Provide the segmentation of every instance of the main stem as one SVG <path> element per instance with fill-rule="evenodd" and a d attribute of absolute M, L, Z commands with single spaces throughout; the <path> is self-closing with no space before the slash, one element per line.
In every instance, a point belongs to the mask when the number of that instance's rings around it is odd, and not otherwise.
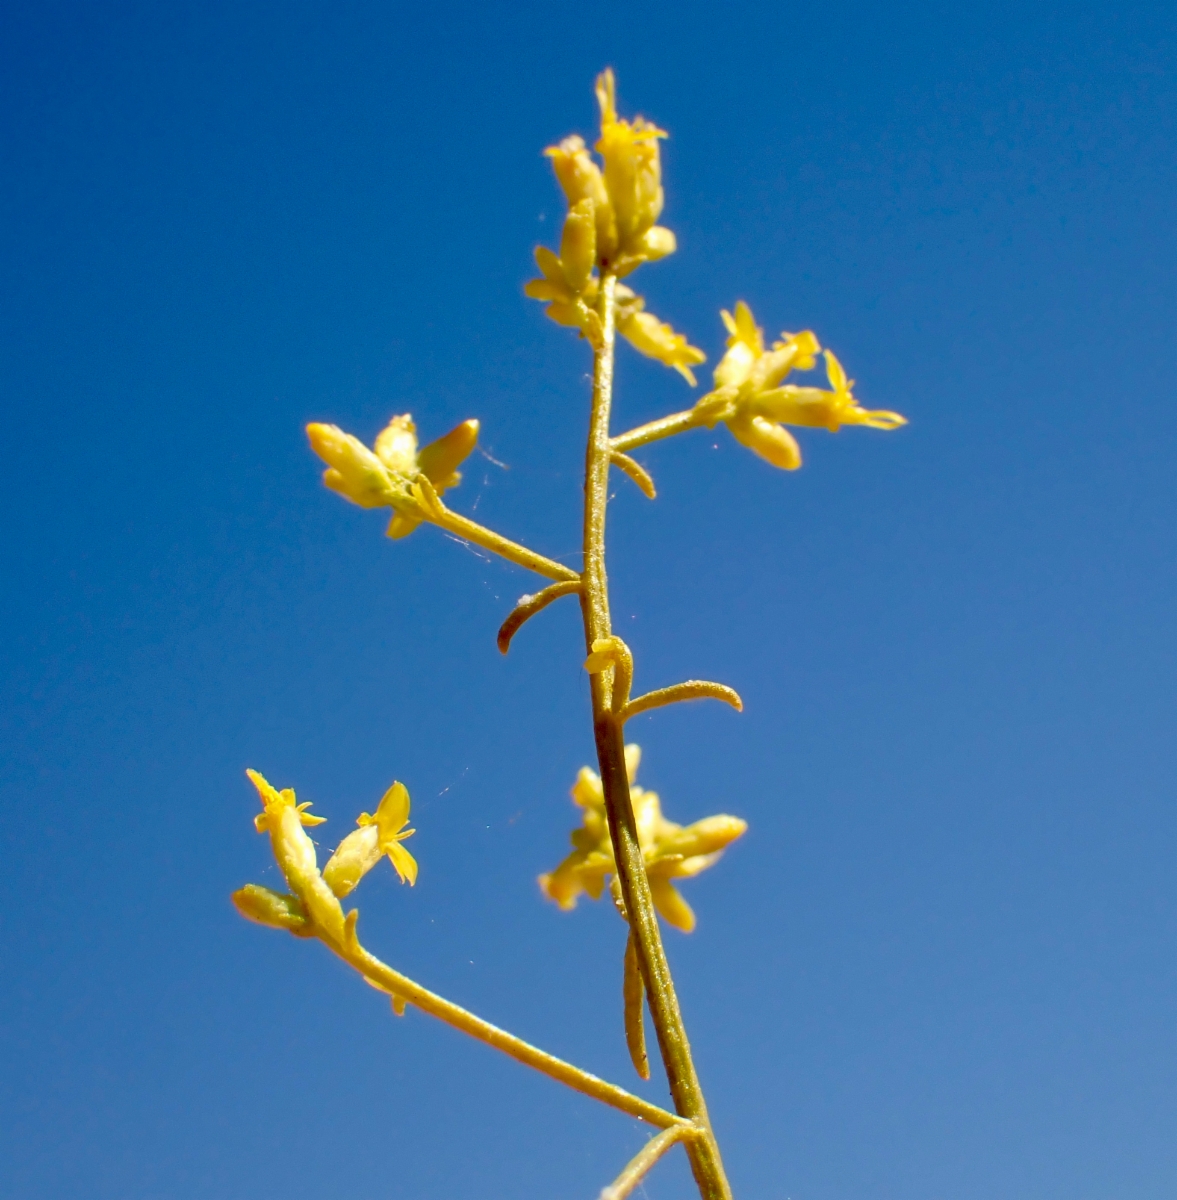
<path fill-rule="evenodd" d="M 696 1123 L 703 1133 L 686 1145 L 692 1170 L 703 1200 L 731 1200 L 731 1192 L 710 1123 L 661 939 L 635 823 L 624 756 L 623 726 L 612 709 L 612 671 L 590 675 L 595 741 L 618 878 L 633 934 L 649 1007 L 676 1112 Z M 591 420 L 586 458 L 583 582 L 581 600 L 587 647 L 612 634 L 605 560 L 605 531 L 611 447 L 609 431 L 614 365 L 616 276 L 606 273 L 601 277 L 599 311 L 604 332 L 601 347 L 595 352 Z"/>

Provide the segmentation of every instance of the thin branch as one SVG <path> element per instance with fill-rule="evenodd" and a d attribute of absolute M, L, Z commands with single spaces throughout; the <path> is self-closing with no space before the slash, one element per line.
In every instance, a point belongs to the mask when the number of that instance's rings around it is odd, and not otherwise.
<path fill-rule="evenodd" d="M 618 715 L 622 723 L 643 712 L 678 702 L 708 698 L 720 700 L 730 705 L 738 712 L 744 710 L 742 701 L 736 690 L 721 684 L 707 681 L 691 680 L 645 694 L 625 704 Z"/>
<path fill-rule="evenodd" d="M 644 1019 L 644 987 L 641 977 L 635 942 L 632 932 L 628 935 L 624 958 L 623 984 L 624 1025 L 626 1042 L 634 1068 L 644 1081 L 651 1077 L 645 1042 Z"/>
<path fill-rule="evenodd" d="M 611 439 L 610 445 L 613 453 L 625 453 L 658 440 L 701 426 L 703 422 L 696 411 L 692 409 L 670 415 L 638 427 Z"/>
<path fill-rule="evenodd" d="M 513 636 L 526 621 L 544 609 L 555 600 L 566 595 L 579 594 L 581 590 L 580 580 L 561 581 L 548 586 L 536 594 L 522 596 L 516 606 L 504 621 L 497 635 L 497 646 L 502 654 L 507 654 Z"/>
<path fill-rule="evenodd" d="M 668 1129 L 650 1139 L 645 1146 L 630 1162 L 618 1178 L 600 1193 L 599 1200 L 625 1200 L 662 1155 L 678 1141 L 695 1136 L 691 1127 L 676 1126 Z"/>
<path fill-rule="evenodd" d="M 577 572 L 506 538 L 491 530 L 447 508 L 440 499 L 429 481 L 422 476 L 414 483 L 420 493 L 416 498 L 421 518 L 525 568 L 556 581 L 579 581 L 580 577 Z"/>
<path fill-rule="evenodd" d="M 662 1129 L 682 1127 L 693 1130 L 690 1122 L 550 1054 L 503 1030 L 423 987 L 379 960 L 361 946 L 356 935 L 357 909 L 347 914 L 342 944 L 316 928 L 320 941 L 363 976 L 371 985 L 421 1010 L 571 1088 Z"/>
<path fill-rule="evenodd" d="M 631 479 L 647 498 L 652 500 L 656 498 L 656 490 L 651 476 L 634 460 L 624 453 L 614 450 L 610 456 L 611 462 L 621 470 Z"/>

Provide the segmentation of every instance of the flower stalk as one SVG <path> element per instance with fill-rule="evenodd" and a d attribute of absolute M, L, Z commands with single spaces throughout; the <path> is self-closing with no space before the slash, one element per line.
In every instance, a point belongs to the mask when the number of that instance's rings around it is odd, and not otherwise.
<path fill-rule="evenodd" d="M 699 1135 L 686 1146 L 693 1174 L 703 1200 L 730 1200 L 731 1192 L 710 1122 L 664 949 L 634 816 L 624 752 L 623 722 L 613 710 L 613 669 L 590 674 L 595 743 L 618 879 L 631 930 L 654 1029 L 676 1111 L 699 1127 Z M 581 602 L 587 651 L 591 654 L 595 643 L 612 637 L 605 553 L 605 535 L 609 472 L 613 451 L 609 431 L 613 391 L 617 276 L 607 272 L 601 278 L 599 292 L 600 345 L 595 349 L 591 413 L 586 459 L 583 564 Z"/>

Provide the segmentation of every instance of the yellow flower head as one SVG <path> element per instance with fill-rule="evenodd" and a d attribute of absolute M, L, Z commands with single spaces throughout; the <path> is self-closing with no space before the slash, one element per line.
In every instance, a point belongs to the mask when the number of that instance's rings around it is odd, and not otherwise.
<path fill-rule="evenodd" d="M 545 150 L 569 204 L 558 253 L 541 246 L 534 253 L 542 276 L 525 284 L 525 294 L 547 304 L 546 315 L 559 324 L 577 329 L 596 349 L 602 345 L 603 331 L 598 313 L 599 279 L 593 268 L 624 277 L 643 263 L 656 261 L 676 251 L 674 232 L 655 223 L 663 207 L 659 142 L 666 134 L 638 116 L 631 122 L 617 118 L 614 74 L 608 69 L 596 80 L 596 91 L 601 111 L 601 136 L 595 147 L 602 156 L 603 168 L 593 159 L 580 136 L 572 136 Z M 693 384 L 690 367 L 706 360 L 704 354 L 651 314 L 640 314 L 644 304 L 628 289 L 618 288 L 617 330 L 642 353 L 678 370 Z"/>
<path fill-rule="evenodd" d="M 279 792 L 258 772 L 248 768 L 246 774 L 257 790 L 263 805 L 263 812 L 254 818 L 255 829 L 259 832 L 265 832 L 274 828 L 286 809 L 293 809 L 302 825 L 311 826 L 325 823 L 326 819 L 305 811 L 311 807 L 311 802 L 296 804 L 296 798 L 293 789 L 284 789 Z"/>
<path fill-rule="evenodd" d="M 293 789 L 275 790 L 259 772 L 250 770 L 246 773 L 257 790 L 265 811 L 254 819 L 257 830 L 268 832 L 275 859 L 302 908 L 304 914 L 318 930 L 337 941 L 342 938 L 344 919 L 339 902 L 319 873 L 315 846 L 302 827 L 322 823 L 324 819 L 307 813 L 308 803 L 297 805 Z"/>
<path fill-rule="evenodd" d="M 362 442 L 333 425 L 313 423 L 307 426 L 307 435 L 315 452 L 329 465 L 322 479 L 326 485 L 362 507 L 405 507 L 408 511 L 394 513 L 387 534 L 394 538 L 404 537 L 421 523 L 407 497 L 413 481 L 423 474 L 439 495 L 460 483 L 461 475 L 457 468 L 476 447 L 479 429 L 478 420 L 464 421 L 440 438 L 420 449 L 411 413 L 393 417 L 370 450 Z"/>
<path fill-rule="evenodd" d="M 612 70 L 608 69 L 597 78 L 596 93 L 601 112 L 601 135 L 596 147 L 604 162 L 604 178 L 615 217 L 621 252 L 640 253 L 640 239 L 657 221 L 664 204 L 658 140 L 668 135 L 639 116 L 632 123 L 618 118 L 616 109 L 615 80 Z"/>
<path fill-rule="evenodd" d="M 693 876 L 717 861 L 725 847 L 746 831 L 746 821 L 727 815 L 706 818 L 685 828 L 663 817 L 658 795 L 632 784 L 640 759 L 640 747 L 633 745 L 625 747 L 627 769 L 631 782 L 631 797 L 639 839 L 656 908 L 668 922 L 688 933 L 695 927 L 695 916 L 671 880 Z M 599 900 L 608 877 L 616 870 L 608 829 L 601 778 L 588 767 L 583 767 L 572 790 L 572 798 L 583 809 L 583 824 L 570 835 L 575 850 L 552 872 L 539 877 L 540 888 L 563 909 L 573 909 L 581 892 Z"/>
<path fill-rule="evenodd" d="M 690 368 L 706 360 L 702 351 L 690 345 L 685 335 L 679 334 L 652 314 L 644 311 L 637 311 L 630 314 L 619 315 L 618 331 L 641 353 L 677 370 L 693 387 L 696 382 L 694 375 Z"/>
<path fill-rule="evenodd" d="M 409 796 L 403 785 L 397 782 L 384 794 L 375 816 L 363 812 L 357 820 L 358 828 L 345 837 L 323 870 L 323 878 L 333 893 L 341 898 L 350 893 L 368 872 L 387 856 L 403 882 L 415 883 L 418 868 L 415 860 L 399 843 L 416 832 L 412 829 L 404 830 L 409 811 Z"/>
<path fill-rule="evenodd" d="M 758 396 L 753 404 L 756 410 L 773 419 L 795 425 L 824 428 L 836 433 L 843 425 L 860 425 L 883 430 L 893 430 L 906 424 L 906 419 L 897 413 L 885 410 L 864 410 L 851 393 L 854 381 L 848 379 L 842 366 L 833 353 L 827 350 L 825 354 L 827 375 L 832 391 L 808 387 L 785 386 Z"/>
<path fill-rule="evenodd" d="M 832 351 L 825 351 L 827 374 L 833 391 L 780 384 L 792 370 L 813 370 L 821 347 L 811 330 L 796 334 L 785 333 L 766 350 L 762 331 L 756 324 L 749 307 L 741 300 L 733 313 L 720 313 L 728 332 L 727 349 L 714 374 L 715 389 L 699 401 L 695 409 L 704 423 L 711 427 L 723 420 L 735 438 L 774 466 L 791 470 L 801 466 L 800 447 L 785 425 L 823 427 L 836 432 L 842 425 L 855 424 L 890 430 L 907 423 L 897 412 L 863 410 L 849 391 L 852 385 Z"/>
<path fill-rule="evenodd" d="M 411 885 L 415 884 L 419 868 L 412 855 L 400 844 L 416 831 L 411 828 L 406 829 L 409 820 L 410 798 L 407 789 L 399 782 L 394 782 L 382 798 L 375 814 L 362 813 L 356 823 L 362 828 L 368 827 L 376 830 L 378 851 L 388 857 L 403 883 L 407 880 Z"/>

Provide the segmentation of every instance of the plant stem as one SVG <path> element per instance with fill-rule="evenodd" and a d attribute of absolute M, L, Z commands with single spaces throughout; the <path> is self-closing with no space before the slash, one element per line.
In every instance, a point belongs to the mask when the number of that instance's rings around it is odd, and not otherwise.
<path fill-rule="evenodd" d="M 603 1190 L 600 1194 L 599 1200 L 623 1200 L 631 1194 L 658 1159 L 678 1141 L 691 1136 L 689 1127 L 671 1127 L 653 1137 L 639 1153 L 633 1158 L 613 1184 Z"/>
<path fill-rule="evenodd" d="M 600 671 L 590 676 L 596 747 L 618 878 L 635 943 L 649 1008 L 676 1111 L 693 1122 L 701 1133 L 687 1145 L 693 1175 L 703 1200 L 731 1200 L 731 1193 L 710 1123 L 662 942 L 636 829 L 624 756 L 623 723 L 612 710 L 613 671 Z M 586 459 L 584 531 L 584 567 L 581 598 L 587 648 L 590 653 L 594 642 L 612 636 L 605 559 L 605 531 L 609 468 L 613 449 L 609 434 L 614 362 L 616 277 L 606 272 L 601 276 L 599 310 L 603 331 L 602 347 L 595 353 L 591 418 Z"/>
<path fill-rule="evenodd" d="M 373 956 L 355 940 L 352 921 L 353 937 L 342 945 L 324 935 L 319 939 L 365 978 L 379 988 L 414 1005 L 423 1011 L 569 1087 L 662 1129 L 686 1126 L 687 1122 L 657 1106 L 532 1045 L 421 986 Z"/>
<path fill-rule="evenodd" d="M 703 424 L 694 410 L 685 410 L 656 420 L 617 436 L 610 441 L 614 452 L 623 453 L 661 439 L 698 427 Z"/>
<path fill-rule="evenodd" d="M 438 514 L 423 514 L 423 518 L 457 536 L 495 553 L 512 562 L 558 582 L 580 580 L 576 571 L 520 545 L 469 519 L 443 506 Z"/>

